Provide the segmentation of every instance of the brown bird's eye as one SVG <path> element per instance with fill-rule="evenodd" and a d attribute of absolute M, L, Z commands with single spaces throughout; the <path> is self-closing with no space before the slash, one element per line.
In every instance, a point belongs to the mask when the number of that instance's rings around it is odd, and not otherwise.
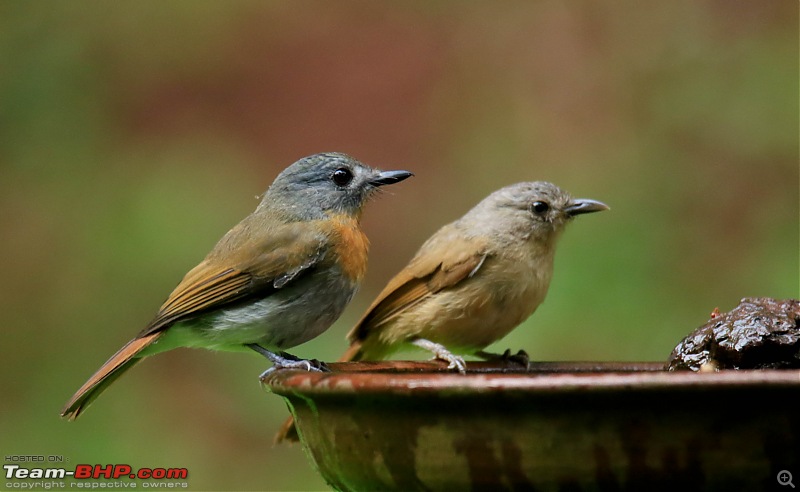
<path fill-rule="evenodd" d="M 353 178 L 353 174 L 349 169 L 345 168 L 338 168 L 332 175 L 332 179 L 334 183 L 338 186 L 342 187 L 347 186 L 351 182 Z"/>
<path fill-rule="evenodd" d="M 540 201 L 536 201 L 531 205 L 531 209 L 535 214 L 540 215 L 546 213 L 550 208 L 549 204 L 545 202 Z"/>

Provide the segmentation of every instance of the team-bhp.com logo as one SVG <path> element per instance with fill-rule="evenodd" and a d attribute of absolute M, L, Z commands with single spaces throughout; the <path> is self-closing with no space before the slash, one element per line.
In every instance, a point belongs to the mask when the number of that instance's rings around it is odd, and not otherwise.
<path fill-rule="evenodd" d="M 142 468 L 134 469 L 128 464 L 101 465 L 77 464 L 74 469 L 58 468 L 27 468 L 14 464 L 3 464 L 6 479 L 17 479 L 21 480 L 32 479 L 56 480 L 70 478 L 79 480 L 84 479 L 121 479 L 125 478 L 151 480 L 188 479 L 188 472 L 187 468 Z"/>

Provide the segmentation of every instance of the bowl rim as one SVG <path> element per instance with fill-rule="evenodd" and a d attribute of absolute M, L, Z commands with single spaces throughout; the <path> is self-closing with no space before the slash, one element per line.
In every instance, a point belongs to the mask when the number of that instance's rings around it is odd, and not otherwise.
<path fill-rule="evenodd" d="M 493 363 L 480 362 L 468 364 L 466 374 L 455 373 L 439 362 L 388 361 L 380 362 L 329 363 L 330 372 L 309 372 L 301 370 L 275 370 L 262 379 L 262 383 L 270 392 L 283 396 L 339 396 L 359 394 L 404 395 L 434 395 L 438 396 L 495 393 L 557 394 L 611 392 L 629 392 L 749 389 L 800 389 L 800 370 L 793 369 L 737 370 L 724 370 L 716 372 L 665 371 L 663 362 L 532 362 L 527 369 L 509 362 Z"/>

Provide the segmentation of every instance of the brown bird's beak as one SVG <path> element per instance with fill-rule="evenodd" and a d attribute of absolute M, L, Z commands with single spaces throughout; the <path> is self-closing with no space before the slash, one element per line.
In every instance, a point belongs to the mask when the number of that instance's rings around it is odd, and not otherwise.
<path fill-rule="evenodd" d="M 367 182 L 374 186 L 380 186 L 394 184 L 402 181 L 414 175 L 413 173 L 402 170 L 396 170 L 392 171 L 384 171 L 379 173 Z"/>
<path fill-rule="evenodd" d="M 592 199 L 575 199 L 565 208 L 565 212 L 570 216 L 574 216 L 582 214 L 597 212 L 611 209 L 606 204 Z"/>

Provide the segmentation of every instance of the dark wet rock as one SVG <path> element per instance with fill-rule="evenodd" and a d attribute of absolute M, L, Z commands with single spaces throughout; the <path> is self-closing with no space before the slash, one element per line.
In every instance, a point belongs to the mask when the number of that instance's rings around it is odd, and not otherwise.
<path fill-rule="evenodd" d="M 762 369 L 781 369 L 800 368 L 800 301 L 792 299 L 782 300 L 767 298 L 745 298 L 730 312 L 721 314 L 715 309 L 709 322 L 691 333 L 677 345 L 670 356 L 666 366 L 667 370 Z"/>

